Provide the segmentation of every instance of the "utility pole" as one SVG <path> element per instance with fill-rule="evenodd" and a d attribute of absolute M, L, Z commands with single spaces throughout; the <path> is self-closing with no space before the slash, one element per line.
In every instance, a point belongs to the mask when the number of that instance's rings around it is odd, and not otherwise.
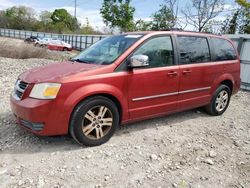
<path fill-rule="evenodd" d="M 76 19 L 76 12 L 77 4 L 77 0 L 74 0 L 75 5 L 74 16 Z"/>

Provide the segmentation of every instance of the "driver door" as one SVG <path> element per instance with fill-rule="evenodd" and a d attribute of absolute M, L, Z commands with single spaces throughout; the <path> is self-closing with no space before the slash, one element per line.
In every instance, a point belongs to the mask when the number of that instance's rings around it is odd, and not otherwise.
<path fill-rule="evenodd" d="M 133 55 L 147 55 L 149 58 L 149 66 L 142 68 L 136 68 L 131 71 L 128 76 L 129 107 L 129 113 L 131 119 L 142 119 L 148 117 L 152 117 L 158 115 L 165 114 L 177 110 L 178 97 L 179 75 L 179 66 L 175 64 L 174 59 L 174 54 L 173 45 L 172 41 L 171 36 L 157 36 L 146 41 L 135 51 Z"/>

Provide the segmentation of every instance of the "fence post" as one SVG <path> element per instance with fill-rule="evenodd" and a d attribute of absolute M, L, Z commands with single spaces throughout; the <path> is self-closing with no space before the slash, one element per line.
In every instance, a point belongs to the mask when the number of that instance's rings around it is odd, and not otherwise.
<path fill-rule="evenodd" d="M 94 36 L 92 36 L 91 39 L 91 45 L 93 45 L 94 41 Z"/>
<path fill-rule="evenodd" d="M 82 50 L 82 36 L 80 36 L 80 50 Z"/>
<path fill-rule="evenodd" d="M 77 50 L 77 46 L 78 36 L 75 36 L 75 47 Z"/>
<path fill-rule="evenodd" d="M 73 35 L 71 35 L 71 44 L 73 48 Z"/>
<path fill-rule="evenodd" d="M 85 50 L 87 47 L 88 36 L 85 36 Z"/>

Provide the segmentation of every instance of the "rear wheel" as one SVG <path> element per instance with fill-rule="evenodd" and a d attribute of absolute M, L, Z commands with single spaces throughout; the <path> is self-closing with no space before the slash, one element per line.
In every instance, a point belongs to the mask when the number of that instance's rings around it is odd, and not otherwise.
<path fill-rule="evenodd" d="M 99 96 L 91 98 L 84 101 L 77 106 L 73 113 L 70 124 L 70 133 L 73 138 L 79 143 L 88 146 L 95 146 L 100 145 L 106 142 L 111 138 L 115 131 L 119 123 L 119 113 L 117 108 L 113 101 L 105 97 Z"/>
<path fill-rule="evenodd" d="M 209 105 L 207 106 L 206 107 L 206 111 L 211 115 L 216 116 L 221 115 L 225 112 L 228 107 L 230 101 L 231 95 L 231 91 L 229 87 L 225 85 L 220 85 L 217 89 Z"/>

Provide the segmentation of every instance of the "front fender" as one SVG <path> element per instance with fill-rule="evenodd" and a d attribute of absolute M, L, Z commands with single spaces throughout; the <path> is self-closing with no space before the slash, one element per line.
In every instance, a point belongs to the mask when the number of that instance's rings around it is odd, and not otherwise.
<path fill-rule="evenodd" d="M 68 112 L 67 114 L 71 115 L 76 105 L 88 97 L 95 95 L 99 95 L 104 94 L 110 95 L 116 98 L 119 102 L 121 106 L 122 111 L 122 115 L 123 115 L 122 119 L 124 119 L 128 118 L 128 112 L 127 99 L 126 95 L 123 94 L 121 90 L 120 91 L 117 87 L 107 84 L 101 83 L 98 83 L 94 84 L 86 85 L 84 86 L 79 88 L 71 93 L 67 98 L 64 103 L 65 110 L 66 108 Z M 70 119 L 70 116 L 67 118 Z"/>

